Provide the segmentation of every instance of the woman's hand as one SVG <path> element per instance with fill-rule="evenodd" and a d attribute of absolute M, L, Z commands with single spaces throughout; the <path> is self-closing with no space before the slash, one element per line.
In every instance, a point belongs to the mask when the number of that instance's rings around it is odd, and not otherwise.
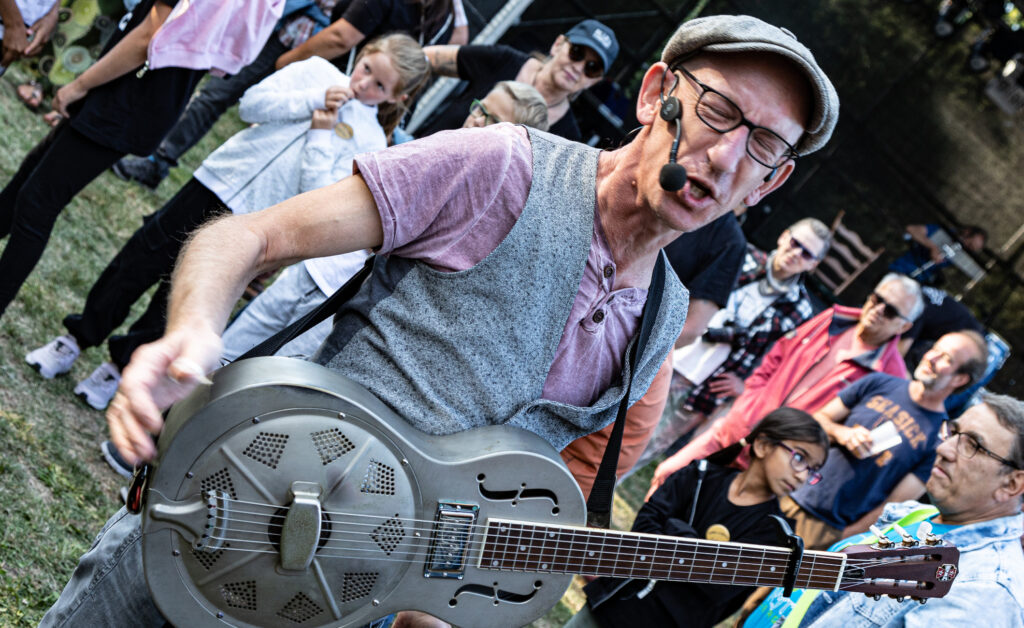
<path fill-rule="evenodd" d="M 60 88 L 56 93 L 52 100 L 51 105 L 52 109 L 62 116 L 66 117 L 70 117 L 67 107 L 85 97 L 89 90 L 82 88 L 77 79 Z"/>
<path fill-rule="evenodd" d="M 336 85 L 328 88 L 325 94 L 325 108 L 337 110 L 340 106 L 352 99 L 354 95 L 352 88 Z"/>

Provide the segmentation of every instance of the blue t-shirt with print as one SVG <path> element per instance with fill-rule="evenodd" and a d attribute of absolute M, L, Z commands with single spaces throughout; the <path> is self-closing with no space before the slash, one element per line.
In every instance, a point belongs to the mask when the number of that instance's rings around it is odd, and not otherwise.
<path fill-rule="evenodd" d="M 887 421 L 894 423 L 902 441 L 894 447 L 864 459 L 858 459 L 844 447 L 833 446 L 821 471 L 822 480 L 814 486 L 806 485 L 800 487 L 790 495 L 805 511 L 834 527 L 842 529 L 885 501 L 888 495 L 904 476 L 911 472 L 925 483 L 929 477 L 937 444 L 939 427 L 947 415 L 922 408 L 909 397 L 909 381 L 882 373 L 874 373 L 859 380 L 839 393 L 839 397 L 850 412 L 844 424 L 849 427 L 857 425 L 873 430 Z"/>

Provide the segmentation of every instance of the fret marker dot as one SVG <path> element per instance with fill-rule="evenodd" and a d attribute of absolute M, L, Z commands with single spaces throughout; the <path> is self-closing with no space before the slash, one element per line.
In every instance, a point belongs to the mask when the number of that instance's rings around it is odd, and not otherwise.
<path fill-rule="evenodd" d="M 500 561 L 496 560 L 492 560 L 492 566 L 498 566 L 500 565 Z"/>
<path fill-rule="evenodd" d="M 722 565 L 723 569 L 724 568 L 728 566 L 728 563 L 727 562 L 723 562 Z"/>
<path fill-rule="evenodd" d="M 595 554 L 595 552 L 593 551 L 589 551 L 588 555 L 589 557 L 593 557 Z"/>
<path fill-rule="evenodd" d="M 776 567 L 772 566 L 771 568 L 770 566 L 770 571 L 773 572 L 777 571 L 776 570 Z"/>
<path fill-rule="evenodd" d="M 549 538 L 553 538 L 555 535 L 555 533 L 553 532 L 549 532 L 548 534 Z"/>
<path fill-rule="evenodd" d="M 678 560 L 678 564 L 684 564 L 685 560 L 681 558 L 679 559 Z"/>
<path fill-rule="evenodd" d="M 646 557 L 641 555 L 640 557 L 640 561 L 642 561 L 646 560 Z"/>
<path fill-rule="evenodd" d="M 546 570 L 548 567 L 548 563 L 547 565 L 546 563 L 541 565 L 541 569 L 542 569 Z"/>
<path fill-rule="evenodd" d="M 501 532 L 507 532 L 508 530 L 509 529 L 505 526 L 501 526 L 500 529 Z"/>
<path fill-rule="evenodd" d="M 519 547 L 520 551 L 524 551 L 526 550 L 526 546 L 524 545 L 520 545 Z"/>

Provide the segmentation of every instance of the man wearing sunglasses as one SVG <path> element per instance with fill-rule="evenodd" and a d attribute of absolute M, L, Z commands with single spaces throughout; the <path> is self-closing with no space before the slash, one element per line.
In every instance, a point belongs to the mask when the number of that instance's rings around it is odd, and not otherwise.
<path fill-rule="evenodd" d="M 776 407 L 791 406 L 813 413 L 817 411 L 853 382 L 873 372 L 881 372 L 905 379 L 907 371 L 898 347 L 899 335 L 908 330 L 923 308 L 920 285 L 904 276 L 890 273 L 884 277 L 860 309 L 838 305 L 824 311 L 775 342 L 760 364 L 744 382 L 744 389 L 727 412 L 681 450 L 661 463 L 652 478 L 651 490 L 655 489 L 673 472 L 736 442 L 748 433 L 753 425 L 750 417 L 762 416 Z"/>
<path fill-rule="evenodd" d="M 482 99 L 498 81 L 513 80 L 531 85 L 539 91 L 548 105 L 550 132 L 578 142 L 582 136 L 570 108 L 570 102 L 578 93 L 595 85 L 601 80 L 616 58 L 619 47 L 614 31 L 596 20 L 584 20 L 555 39 L 546 58 L 541 55 L 533 56 L 505 45 L 429 46 L 424 49 L 435 73 L 468 81 L 466 89 L 451 98 L 417 131 L 417 137 L 424 137 L 441 130 L 458 128 L 473 99 Z"/>
<path fill-rule="evenodd" d="M 916 536 L 926 520 L 933 533 L 960 549 L 958 573 L 949 594 L 921 605 L 909 601 L 901 603 L 886 596 L 875 602 L 858 593 L 820 592 L 800 618 L 797 610 L 783 626 L 845 627 L 852 628 L 883 626 L 988 626 L 1004 628 L 1024 626 L 1024 556 L 1020 541 L 1024 528 L 1024 517 L 1021 512 L 1024 489 L 1024 403 L 1008 396 L 984 394 L 980 403 L 969 408 L 959 419 L 944 424 L 926 487 L 931 502 L 938 512 L 930 515 L 918 502 L 889 503 L 876 526 L 881 529 L 903 518 L 920 521 L 903 527 Z M 887 536 L 898 543 L 901 537 L 890 531 Z M 766 602 L 757 611 L 768 611 Z M 912 512 L 925 516 L 905 517 Z"/>
<path fill-rule="evenodd" d="M 921 498 L 931 469 L 940 424 L 947 418 L 944 403 L 949 396 L 968 387 L 984 374 L 988 352 L 984 338 L 974 331 L 947 333 L 927 352 L 916 368 L 911 382 L 883 373 L 875 373 L 858 380 L 813 415 L 822 423 L 834 444 L 823 475 L 827 480 L 812 488 L 800 488 L 784 501 L 783 511 L 797 522 L 797 530 L 809 548 L 824 549 L 844 536 L 863 531 L 879 516 L 882 504 Z"/>
<path fill-rule="evenodd" d="M 356 157 L 357 175 L 261 211 L 217 221 L 195 233 L 176 268 L 165 337 L 136 351 L 108 411 L 112 440 L 129 463 L 153 458 L 164 407 L 188 394 L 219 361 L 221 332 L 234 303 L 252 275 L 287 262 L 369 248 L 379 251 L 370 274 L 359 293 L 338 310 L 331 334 L 316 354 L 316 361 L 367 388 L 413 427 L 437 435 L 496 424 L 523 427 L 557 448 L 613 422 L 618 410 L 643 396 L 684 324 L 687 294 L 674 274 L 666 272 L 658 306 L 652 298 L 650 336 L 631 369 L 625 357 L 639 326 L 655 270 L 665 262 L 661 249 L 681 234 L 709 223 L 743 202 L 751 205 L 783 184 L 794 170 L 793 152 L 780 145 L 751 146 L 751 125 L 771 130 L 802 155 L 824 147 L 838 118 L 838 95 L 808 49 L 789 32 L 747 16 L 711 16 L 682 24 L 665 48 L 662 59 L 645 72 L 637 102 L 637 119 L 644 125 L 630 144 L 613 151 L 602 151 L 546 133 L 504 123 L 444 133 Z M 49 625 L 160 624 L 143 579 L 138 517 L 122 511 L 111 520 L 42 624 Z M 674 69 L 684 57 L 687 71 L 734 102 L 739 123 L 732 129 L 711 126 L 697 117 L 698 91 Z M 664 186 L 660 174 L 669 154 L 691 174 L 679 187 Z"/>

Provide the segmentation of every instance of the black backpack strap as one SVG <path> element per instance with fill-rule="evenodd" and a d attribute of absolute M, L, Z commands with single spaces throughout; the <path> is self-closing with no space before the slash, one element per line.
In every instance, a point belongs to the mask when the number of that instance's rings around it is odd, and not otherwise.
<path fill-rule="evenodd" d="M 636 372 L 636 363 L 639 356 L 644 350 L 651 334 L 655 318 L 660 307 L 665 279 L 665 266 L 663 254 L 659 253 L 653 273 L 647 300 L 644 306 L 639 335 L 628 358 L 631 376 L 626 386 L 626 392 L 620 404 L 614 426 L 587 502 L 587 522 L 590 527 L 609 528 L 610 522 L 617 467 L 633 378 Z"/>
<path fill-rule="evenodd" d="M 370 256 L 366 261 L 362 269 L 354 275 L 332 295 L 321 304 L 293 323 L 238 357 L 236 360 L 273 355 L 290 341 L 335 314 L 342 305 L 356 294 L 372 270 L 375 256 Z"/>

